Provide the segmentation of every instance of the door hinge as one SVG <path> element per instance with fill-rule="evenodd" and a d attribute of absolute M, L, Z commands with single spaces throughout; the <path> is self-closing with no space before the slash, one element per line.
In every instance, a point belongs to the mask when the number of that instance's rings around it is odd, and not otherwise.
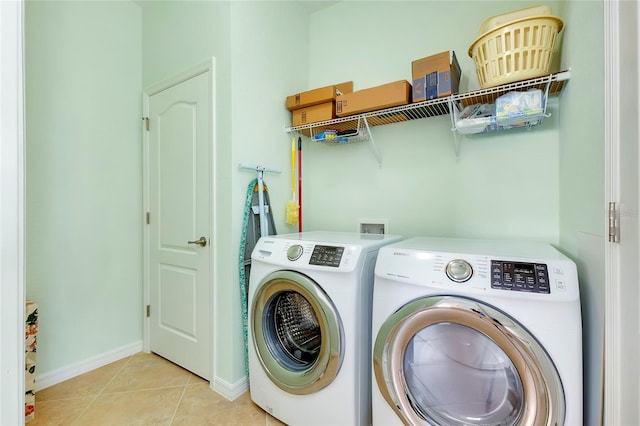
<path fill-rule="evenodd" d="M 150 224 L 150 212 L 146 212 L 146 224 Z"/>
<path fill-rule="evenodd" d="M 146 317 L 150 317 L 150 305 L 146 305 Z"/>
<path fill-rule="evenodd" d="M 620 242 L 620 235 L 619 212 L 617 207 L 617 203 L 613 202 L 609 202 L 609 218 L 608 216 L 609 223 L 609 242 L 613 242 L 618 243 Z"/>
<path fill-rule="evenodd" d="M 149 131 L 150 129 L 150 122 L 149 117 L 142 117 L 142 119 L 145 123 L 145 127 L 146 131 Z"/>

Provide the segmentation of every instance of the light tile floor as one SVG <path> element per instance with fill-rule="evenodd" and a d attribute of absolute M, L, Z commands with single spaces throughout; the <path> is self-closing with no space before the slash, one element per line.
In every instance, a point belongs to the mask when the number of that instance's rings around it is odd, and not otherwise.
<path fill-rule="evenodd" d="M 248 391 L 232 402 L 212 390 L 207 381 L 154 354 L 140 353 L 118 361 L 45 389 L 36 392 L 36 417 L 27 426 L 57 425 L 62 426 L 93 426 L 166 425 L 170 426 L 187 425 L 213 425 L 282 426 L 283 424 L 266 413 L 251 401 Z"/>

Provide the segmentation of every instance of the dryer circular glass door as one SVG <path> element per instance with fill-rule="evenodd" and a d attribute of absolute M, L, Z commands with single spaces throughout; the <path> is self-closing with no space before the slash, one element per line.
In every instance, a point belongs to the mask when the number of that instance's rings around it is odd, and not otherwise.
<path fill-rule="evenodd" d="M 563 423 L 565 412 L 564 394 L 558 372 L 548 354 L 534 337 L 515 320 L 495 308 L 476 300 L 451 296 L 435 296 L 414 300 L 398 310 L 384 322 L 375 340 L 373 355 L 374 372 L 378 388 L 385 399 L 403 421 L 408 424 L 469 425 L 554 425 Z"/>
<path fill-rule="evenodd" d="M 254 346 L 263 369 L 273 383 L 286 392 L 300 395 L 313 393 L 323 388 L 332 382 L 338 373 L 342 362 L 343 350 L 343 335 L 342 326 L 337 310 L 330 299 L 320 286 L 308 277 L 299 273 L 285 270 L 271 273 L 258 285 L 252 306 L 252 333 Z"/>

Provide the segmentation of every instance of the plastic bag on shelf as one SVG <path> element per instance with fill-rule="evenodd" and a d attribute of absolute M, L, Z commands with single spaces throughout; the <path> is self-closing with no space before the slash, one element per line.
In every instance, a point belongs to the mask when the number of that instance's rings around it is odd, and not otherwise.
<path fill-rule="evenodd" d="M 456 129 L 463 134 L 471 134 L 480 133 L 491 130 L 495 127 L 495 110 L 493 104 L 475 104 L 465 107 L 459 114 L 456 121 Z"/>
<path fill-rule="evenodd" d="M 496 119 L 498 123 L 503 120 L 511 119 L 517 117 L 523 117 L 542 114 L 544 110 L 542 90 L 538 89 L 532 89 L 525 92 L 510 92 L 503 95 L 496 99 Z"/>

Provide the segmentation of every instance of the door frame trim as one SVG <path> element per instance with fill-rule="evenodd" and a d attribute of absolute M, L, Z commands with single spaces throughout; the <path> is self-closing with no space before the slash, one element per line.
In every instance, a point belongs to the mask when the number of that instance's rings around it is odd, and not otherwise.
<path fill-rule="evenodd" d="M 637 154 L 630 160 L 624 143 L 635 143 L 638 137 L 638 126 L 627 126 L 626 117 L 637 115 L 638 78 L 639 70 L 637 59 L 640 41 L 638 37 L 638 19 L 640 12 L 637 2 L 629 2 L 622 0 L 612 0 L 604 2 L 604 98 L 605 197 L 603 207 L 606 211 L 608 202 L 615 202 L 620 208 L 616 218 L 621 226 L 620 242 L 608 242 L 608 215 L 604 214 L 605 256 L 605 312 L 603 356 L 604 360 L 603 382 L 602 422 L 606 425 L 637 423 L 640 413 L 637 406 L 628 403 L 637 401 L 640 388 L 638 384 L 637 345 L 630 348 L 623 324 L 630 321 L 637 330 L 637 315 L 629 320 L 628 313 L 635 310 L 624 300 L 638 300 L 637 286 L 627 278 L 638 274 L 638 266 L 632 263 L 637 258 L 639 233 L 637 176 L 633 186 L 626 181 L 622 172 L 627 166 L 637 170 Z"/>
<path fill-rule="evenodd" d="M 619 202 L 619 182 L 617 173 L 619 160 L 619 123 L 617 115 L 620 95 L 618 81 L 620 48 L 619 35 L 619 5 L 617 1 L 608 2 L 604 1 L 604 98 L 605 112 L 604 116 L 605 168 L 605 196 L 604 203 L 611 201 Z M 602 420 L 605 424 L 619 424 L 621 411 L 619 394 L 621 390 L 620 384 L 621 372 L 619 366 L 621 362 L 620 357 L 620 338 L 619 334 L 620 326 L 617 313 L 619 309 L 620 286 L 619 273 L 620 269 L 619 256 L 619 244 L 605 242 L 605 335 L 603 352 L 604 364 Z M 608 234 L 608 223 L 603 223 L 605 239 Z M 607 221 L 607 216 L 603 215 L 603 222 Z"/>
<path fill-rule="evenodd" d="M 216 124 L 215 95 L 216 91 L 215 80 L 216 62 L 214 56 L 211 59 L 179 73 L 167 79 L 143 89 L 141 127 L 142 125 L 143 163 L 142 167 L 143 197 L 143 210 L 142 214 L 143 228 L 143 305 L 140 310 L 143 317 L 143 352 L 150 352 L 150 319 L 146 315 L 146 307 L 150 302 L 150 236 L 149 227 L 146 223 L 146 212 L 150 212 L 149 147 L 149 133 L 146 129 L 145 118 L 149 116 L 149 105 L 150 97 L 160 92 L 204 73 L 209 73 L 209 87 L 210 127 L 209 131 L 210 153 L 209 163 L 211 183 L 211 188 L 216 188 L 216 141 L 215 134 Z M 209 322 L 212 333 L 209 346 L 211 375 L 210 382 L 213 383 L 215 376 L 213 348 L 217 347 L 216 335 L 214 331 L 215 306 L 214 302 L 217 292 L 214 278 L 217 272 L 217 267 L 215 255 L 218 249 L 218 240 L 212 236 L 217 235 L 217 216 L 214 207 L 216 203 L 215 191 L 212 191 L 210 199 L 210 227 L 211 233 L 209 237 L 211 247 L 210 254 L 210 269 L 209 274 L 210 296 L 209 304 L 210 310 Z"/>
<path fill-rule="evenodd" d="M 0 309 L 2 313 L 2 323 L 0 327 L 0 424 L 23 424 L 25 417 L 25 376 L 24 372 L 25 360 L 25 333 L 26 254 L 25 245 L 26 177 L 24 87 L 24 4 L 22 0 L 0 3 L 0 61 L 3 67 L 0 76 L 0 150 L 2 154 L 0 158 L 2 198 L 0 205 L 0 234 L 2 234 L 2 256 L 0 260 Z"/>

